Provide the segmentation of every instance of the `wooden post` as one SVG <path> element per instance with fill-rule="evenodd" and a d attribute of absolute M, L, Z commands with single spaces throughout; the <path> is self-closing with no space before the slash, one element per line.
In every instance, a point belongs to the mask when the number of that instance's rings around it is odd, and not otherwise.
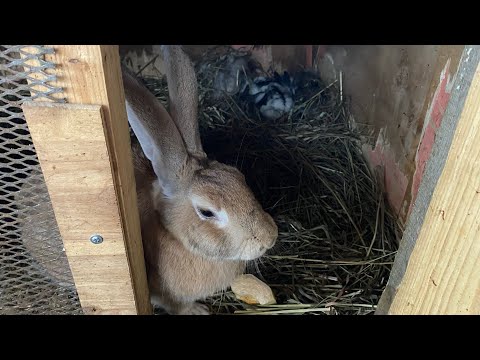
<path fill-rule="evenodd" d="M 445 131 L 437 136 L 440 143 L 430 161 L 425 178 L 419 193 L 420 198 L 428 193 L 430 186 L 434 188 L 424 219 L 420 224 L 417 237 L 402 279 L 397 287 L 397 279 L 400 275 L 408 245 L 401 246 L 390 280 L 391 286 L 382 298 L 382 313 L 393 314 L 480 314 L 480 115 L 480 48 L 466 48 L 463 60 L 461 74 L 454 85 L 457 92 L 450 102 L 446 115 L 448 119 Z M 418 200 L 412 216 L 421 216 L 420 209 L 425 205 Z M 418 219 L 412 219 L 410 228 L 415 228 Z M 469 76 L 473 76 L 470 84 L 464 83 Z M 453 134 L 450 147 L 446 139 Z M 435 187 L 437 170 L 440 175 Z M 410 234 L 417 230 L 407 228 Z"/>
<path fill-rule="evenodd" d="M 51 199 L 81 303 L 86 313 L 105 313 L 150 314 L 151 310 L 145 268 L 128 127 L 118 50 L 117 46 L 55 46 L 55 54 L 47 55 L 46 59 L 56 64 L 55 71 L 58 81 L 55 85 L 63 88 L 63 96 L 67 101 L 68 105 L 24 104 L 25 114 L 46 180 Z M 95 232 L 104 235 L 104 243 L 97 245 L 92 244 L 89 239 Z M 81 188 L 85 192 L 93 191 L 97 198 L 85 194 L 77 196 Z M 95 107 L 73 107 L 69 104 L 91 105 Z"/>

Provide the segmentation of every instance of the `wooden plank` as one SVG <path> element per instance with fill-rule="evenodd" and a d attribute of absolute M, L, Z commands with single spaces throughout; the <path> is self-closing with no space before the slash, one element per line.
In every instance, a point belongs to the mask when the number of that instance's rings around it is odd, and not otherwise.
<path fill-rule="evenodd" d="M 45 59 L 58 65 L 54 70 L 48 70 L 47 73 L 54 72 L 57 76 L 58 81 L 50 84 L 63 88 L 63 93 L 58 94 L 58 98 L 65 98 L 68 103 L 75 104 L 97 104 L 102 106 L 106 141 L 120 215 L 120 225 L 123 232 L 130 273 L 130 280 L 134 289 L 135 301 L 138 314 L 152 314 L 145 268 L 138 211 L 137 206 L 136 192 L 125 103 L 118 50 L 118 46 L 82 45 L 67 46 L 63 45 L 50 45 L 54 50 L 53 54 L 46 55 Z"/>
<path fill-rule="evenodd" d="M 375 314 L 383 315 L 387 314 L 405 274 L 411 254 L 419 237 L 434 191 L 444 168 L 460 117 L 464 107 L 470 87 L 480 60 L 480 46 L 468 46 L 464 47 L 455 76 L 451 85 L 452 92 L 440 126 L 437 130 L 431 156 L 426 164 L 425 169 L 415 202 L 408 220 L 389 278 L 388 282 L 377 306 Z"/>
<path fill-rule="evenodd" d="M 480 85 L 480 67 L 477 62 L 475 72 L 455 132 L 444 167 L 432 196 L 424 221 L 414 248 L 411 254 L 405 274 L 392 301 L 388 314 L 480 314 L 480 273 L 477 268 L 480 263 Z"/>
<path fill-rule="evenodd" d="M 101 105 L 83 105 L 25 102 L 23 108 L 51 198 L 54 211 L 84 313 L 109 314 L 137 314 L 137 308 L 131 281 L 120 217 L 104 130 Z M 100 233 L 105 240 L 100 244 L 93 244 L 90 240 L 91 235 Z"/>

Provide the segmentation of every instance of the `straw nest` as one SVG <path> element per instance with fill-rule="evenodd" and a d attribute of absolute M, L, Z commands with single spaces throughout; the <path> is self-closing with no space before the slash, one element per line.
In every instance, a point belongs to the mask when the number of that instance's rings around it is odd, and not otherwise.
<path fill-rule="evenodd" d="M 301 85 L 295 96 L 294 106 L 288 115 L 276 121 L 265 121 L 256 108 L 238 93 L 219 98 L 214 90 L 214 78 L 226 63 L 225 55 L 246 56 L 252 64 L 248 54 L 225 48 L 209 50 L 197 66 L 199 93 L 199 120 L 203 146 L 209 157 L 237 167 L 245 174 L 247 181 L 266 211 L 273 216 L 279 228 L 278 244 L 262 258 L 248 265 L 248 270 L 271 287 L 277 300 L 276 305 L 256 306 L 248 305 L 238 300 L 229 289 L 205 300 L 214 314 L 372 314 L 387 282 L 398 244 L 398 227 L 385 199 L 379 179 L 384 178 L 371 172 L 361 152 L 361 134 L 352 127 L 347 100 L 338 81 L 327 85 L 315 74 L 297 74 L 296 81 Z M 143 78 L 145 84 L 163 104 L 167 105 L 168 91 L 165 79 Z"/>

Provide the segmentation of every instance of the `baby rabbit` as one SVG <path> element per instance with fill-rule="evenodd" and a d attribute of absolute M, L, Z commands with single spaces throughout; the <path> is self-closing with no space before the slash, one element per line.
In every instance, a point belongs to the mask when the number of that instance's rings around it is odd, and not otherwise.
<path fill-rule="evenodd" d="M 197 117 L 198 98 L 196 77 L 192 63 L 179 45 L 162 46 L 166 69 L 166 73 L 169 92 L 169 113 L 148 90 L 127 71 L 123 69 L 123 76 L 128 120 L 138 141 L 132 141 L 133 158 L 147 272 L 152 304 L 160 306 L 170 314 L 208 314 L 207 307 L 196 302 L 230 286 L 235 277 L 244 272 L 246 261 L 258 258 L 274 245 L 278 234 L 277 227 L 271 216 L 264 211 L 247 185 L 241 172 L 233 167 L 208 159 L 202 148 Z"/>

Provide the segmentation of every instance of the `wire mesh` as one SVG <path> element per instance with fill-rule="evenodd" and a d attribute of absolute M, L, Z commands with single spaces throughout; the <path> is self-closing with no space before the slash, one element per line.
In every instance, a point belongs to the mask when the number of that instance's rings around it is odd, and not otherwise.
<path fill-rule="evenodd" d="M 52 48 L 35 45 L 0 45 L 0 314 L 81 314 L 82 311 L 47 189 L 34 147 L 21 107 L 23 101 L 35 99 L 65 102 L 57 96 L 63 90 L 50 84 L 56 77 L 48 72 L 54 68 L 54 64 L 44 59 L 45 55 L 53 52 Z"/>

